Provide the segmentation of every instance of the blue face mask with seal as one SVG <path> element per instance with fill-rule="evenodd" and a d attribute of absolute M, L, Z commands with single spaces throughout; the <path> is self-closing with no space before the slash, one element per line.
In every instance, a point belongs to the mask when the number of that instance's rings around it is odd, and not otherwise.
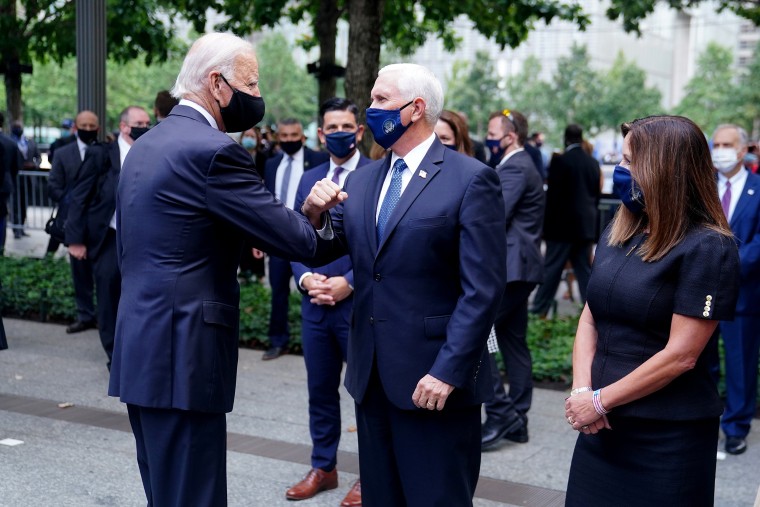
<path fill-rule="evenodd" d="M 627 208 L 634 214 L 638 215 L 642 213 L 644 209 L 644 195 L 641 189 L 633 178 L 629 169 L 616 164 L 613 173 L 613 191 Z"/>
<path fill-rule="evenodd" d="M 408 106 L 413 103 L 413 99 L 398 109 L 388 109 L 370 108 L 366 109 L 366 118 L 367 124 L 375 139 L 375 142 L 385 149 L 390 148 L 404 133 L 411 126 L 412 122 L 407 125 L 403 125 L 401 119 L 401 111 Z"/>
<path fill-rule="evenodd" d="M 356 132 L 335 132 L 330 134 L 325 134 L 325 142 L 327 150 L 333 155 L 338 158 L 346 158 L 356 147 Z"/>

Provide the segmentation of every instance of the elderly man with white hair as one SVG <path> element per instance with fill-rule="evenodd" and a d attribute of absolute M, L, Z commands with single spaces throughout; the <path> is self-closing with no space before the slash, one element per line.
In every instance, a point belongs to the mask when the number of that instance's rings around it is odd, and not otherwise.
<path fill-rule="evenodd" d="M 356 403 L 363 506 L 471 505 L 480 469 L 480 404 L 492 396 L 486 342 L 506 281 L 505 209 L 497 173 L 475 159 L 446 148 L 433 132 L 444 102 L 440 81 L 426 68 L 408 63 L 382 68 L 372 90 L 366 121 L 378 144 L 391 151 L 386 157 L 350 173 L 343 189 L 326 178 L 315 184 L 302 209 L 329 244 L 319 243 L 317 264 L 348 252 L 354 269 L 354 306 L 349 339 L 345 385 Z M 328 215 L 323 210 L 337 204 Z"/>
<path fill-rule="evenodd" d="M 123 281 L 117 320 L 109 393 L 126 403 L 136 443 L 138 463 L 149 506 L 226 506 L 226 415 L 233 407 L 238 353 L 239 291 L 236 273 L 244 241 L 248 240 L 257 248 L 292 260 L 306 260 L 316 252 L 316 231 L 304 217 L 288 209 L 265 188 L 247 151 L 223 132 L 247 131 L 262 119 L 265 107 L 258 88 L 258 64 L 251 44 L 233 35 L 216 33 L 203 36 L 190 47 L 172 92 L 180 101 L 165 120 L 139 138 L 123 162 L 118 189 L 116 222 L 118 255 Z"/>

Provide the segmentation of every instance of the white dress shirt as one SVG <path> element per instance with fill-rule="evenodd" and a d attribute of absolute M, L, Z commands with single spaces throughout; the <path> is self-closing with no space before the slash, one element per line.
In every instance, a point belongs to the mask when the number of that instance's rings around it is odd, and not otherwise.
<path fill-rule="evenodd" d="M 725 177 L 722 173 L 718 173 L 718 185 L 719 195 L 721 202 L 726 190 L 726 182 L 730 181 L 731 185 L 731 199 L 729 209 L 728 221 L 730 222 L 731 219 L 738 201 L 743 191 L 747 178 L 748 171 L 742 168 L 739 172 L 729 179 Z"/>
<path fill-rule="evenodd" d="M 84 160 L 88 146 L 88 145 L 81 141 L 77 135 L 76 140 L 76 142 L 79 150 L 80 156 L 81 161 L 85 161 Z"/>
<path fill-rule="evenodd" d="M 390 168 L 388 171 L 381 190 L 378 202 L 376 214 L 376 223 L 377 221 L 384 198 L 389 188 L 393 172 L 393 167 L 395 163 L 399 158 L 403 158 L 404 162 L 406 163 L 407 167 L 402 174 L 402 179 L 401 196 L 422 162 L 422 161 L 432 145 L 436 138 L 434 133 L 426 139 L 403 157 L 399 157 L 394 151 L 392 154 Z"/>
<path fill-rule="evenodd" d="M 204 108 L 200 105 L 194 102 L 187 99 L 181 99 L 178 104 L 190 107 L 202 114 L 212 127 L 218 130 L 218 124 L 210 113 Z"/>
<path fill-rule="evenodd" d="M 304 171 L 304 150 L 303 147 L 291 156 L 283 151 L 283 157 L 276 171 L 275 188 L 275 196 L 289 208 L 293 209 L 298 186 Z M 288 187 L 287 196 L 282 196 L 281 193 L 283 180 L 289 157 L 293 158 L 290 181 Z"/>

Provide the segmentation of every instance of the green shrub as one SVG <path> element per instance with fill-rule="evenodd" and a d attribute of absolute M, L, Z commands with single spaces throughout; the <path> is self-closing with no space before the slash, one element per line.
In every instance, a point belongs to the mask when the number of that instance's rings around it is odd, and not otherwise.
<path fill-rule="evenodd" d="M 18 317 L 58 322 L 70 321 L 76 319 L 76 311 L 70 267 L 66 260 L 47 257 L 40 259 L 28 258 L 0 257 L 0 281 L 2 285 L 2 303 L 5 314 Z"/>

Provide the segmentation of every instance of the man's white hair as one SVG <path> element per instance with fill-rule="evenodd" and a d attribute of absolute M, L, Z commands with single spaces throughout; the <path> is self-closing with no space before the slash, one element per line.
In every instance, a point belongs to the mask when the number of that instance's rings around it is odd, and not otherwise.
<path fill-rule="evenodd" d="M 737 125 L 733 124 L 722 124 L 715 128 L 712 137 L 713 140 L 718 131 L 726 129 L 734 129 L 737 133 L 739 137 L 739 144 L 740 148 L 747 147 L 749 138 L 747 133 L 745 129 Z"/>
<path fill-rule="evenodd" d="M 208 73 L 217 69 L 226 79 L 230 80 L 234 70 L 236 60 L 239 56 L 247 54 L 254 54 L 253 46 L 247 41 L 230 33 L 209 33 L 197 39 L 186 55 L 174 86 L 171 91 L 173 97 L 180 99 L 189 94 L 200 94 L 207 84 Z"/>
<path fill-rule="evenodd" d="M 429 125 L 435 126 L 443 108 L 444 97 L 441 83 L 432 71 L 423 66 L 409 63 L 401 63 L 384 66 L 377 75 L 393 72 L 399 74 L 396 84 L 401 95 L 407 101 L 420 97 L 426 102 L 425 119 Z"/>

